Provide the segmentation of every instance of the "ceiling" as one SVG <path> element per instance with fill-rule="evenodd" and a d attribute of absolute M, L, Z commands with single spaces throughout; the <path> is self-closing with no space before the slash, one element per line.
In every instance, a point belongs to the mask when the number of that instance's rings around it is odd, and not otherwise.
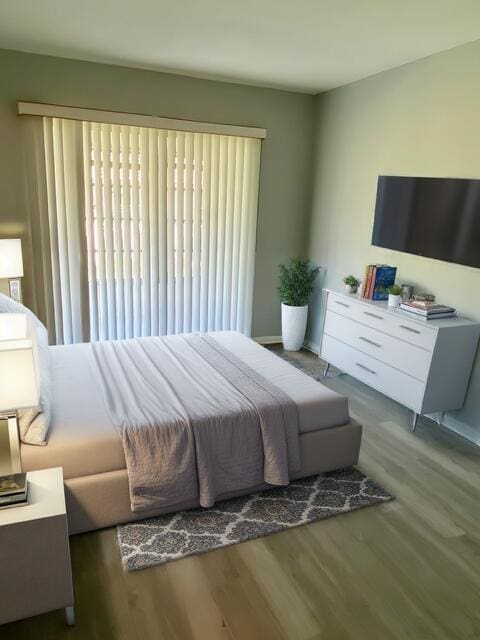
<path fill-rule="evenodd" d="M 0 48 L 4 48 L 171 72 L 214 79 L 275 87 L 310 93 L 317 93 L 473 40 L 480 39 L 480 2 L 476 0 L 236 0 L 81 0 L 4 0 L 0 4 Z"/>

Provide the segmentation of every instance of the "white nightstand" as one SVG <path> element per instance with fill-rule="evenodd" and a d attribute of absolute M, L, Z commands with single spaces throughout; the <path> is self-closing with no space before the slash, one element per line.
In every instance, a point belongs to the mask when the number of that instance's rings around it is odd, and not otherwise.
<path fill-rule="evenodd" d="M 0 563 L 1 571 L 0 624 L 62 608 L 66 609 L 67 624 L 74 625 L 74 600 L 62 468 L 54 468 L 40 471 L 30 472 L 27 475 L 29 486 L 29 505 L 0 509 Z"/>

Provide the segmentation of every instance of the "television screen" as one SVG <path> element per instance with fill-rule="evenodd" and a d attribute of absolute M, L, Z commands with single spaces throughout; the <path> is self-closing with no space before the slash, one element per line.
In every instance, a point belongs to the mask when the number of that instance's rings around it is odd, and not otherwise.
<path fill-rule="evenodd" d="M 439 178 L 388 176 L 379 176 L 378 181 L 372 244 L 377 246 L 473 267 L 480 267 L 480 180 Z"/>

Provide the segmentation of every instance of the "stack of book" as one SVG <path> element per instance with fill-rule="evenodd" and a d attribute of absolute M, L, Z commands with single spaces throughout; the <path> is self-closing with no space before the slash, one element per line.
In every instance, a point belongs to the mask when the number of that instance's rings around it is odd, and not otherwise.
<path fill-rule="evenodd" d="M 396 273 L 396 267 L 392 267 L 388 265 L 367 265 L 364 278 L 362 292 L 363 298 L 374 300 L 384 300 L 388 299 L 388 295 L 387 288 L 395 283 Z"/>
<path fill-rule="evenodd" d="M 19 473 L 0 477 L 0 508 L 19 506 L 28 503 L 28 484 L 25 473 Z"/>
<path fill-rule="evenodd" d="M 413 300 L 407 301 L 401 303 L 399 308 L 404 311 L 417 317 L 427 320 L 452 317 L 456 317 L 457 313 L 455 309 L 449 306 L 433 303 L 435 302 L 421 301 L 416 301 Z"/>

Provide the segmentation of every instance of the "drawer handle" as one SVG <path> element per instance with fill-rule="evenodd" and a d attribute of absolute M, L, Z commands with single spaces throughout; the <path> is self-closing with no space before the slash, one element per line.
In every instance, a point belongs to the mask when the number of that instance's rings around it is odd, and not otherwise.
<path fill-rule="evenodd" d="M 381 348 L 382 346 L 382 345 L 371 340 L 362 336 L 359 336 L 359 339 L 373 346 Z"/>
<path fill-rule="evenodd" d="M 372 370 L 364 365 L 359 363 L 355 363 L 358 367 L 372 374 L 376 375 L 376 372 L 373 370 Z"/>
<path fill-rule="evenodd" d="M 399 325 L 400 327 L 401 328 L 413 333 L 417 334 L 421 334 L 421 331 L 417 330 L 405 325 Z"/>
<path fill-rule="evenodd" d="M 366 315 L 370 316 L 376 319 L 382 320 L 384 319 L 383 317 L 373 313 L 366 311 L 362 312 Z"/>
<path fill-rule="evenodd" d="M 340 301 L 335 300 L 334 302 L 339 305 L 347 308 L 350 308 L 350 305 Z"/>

